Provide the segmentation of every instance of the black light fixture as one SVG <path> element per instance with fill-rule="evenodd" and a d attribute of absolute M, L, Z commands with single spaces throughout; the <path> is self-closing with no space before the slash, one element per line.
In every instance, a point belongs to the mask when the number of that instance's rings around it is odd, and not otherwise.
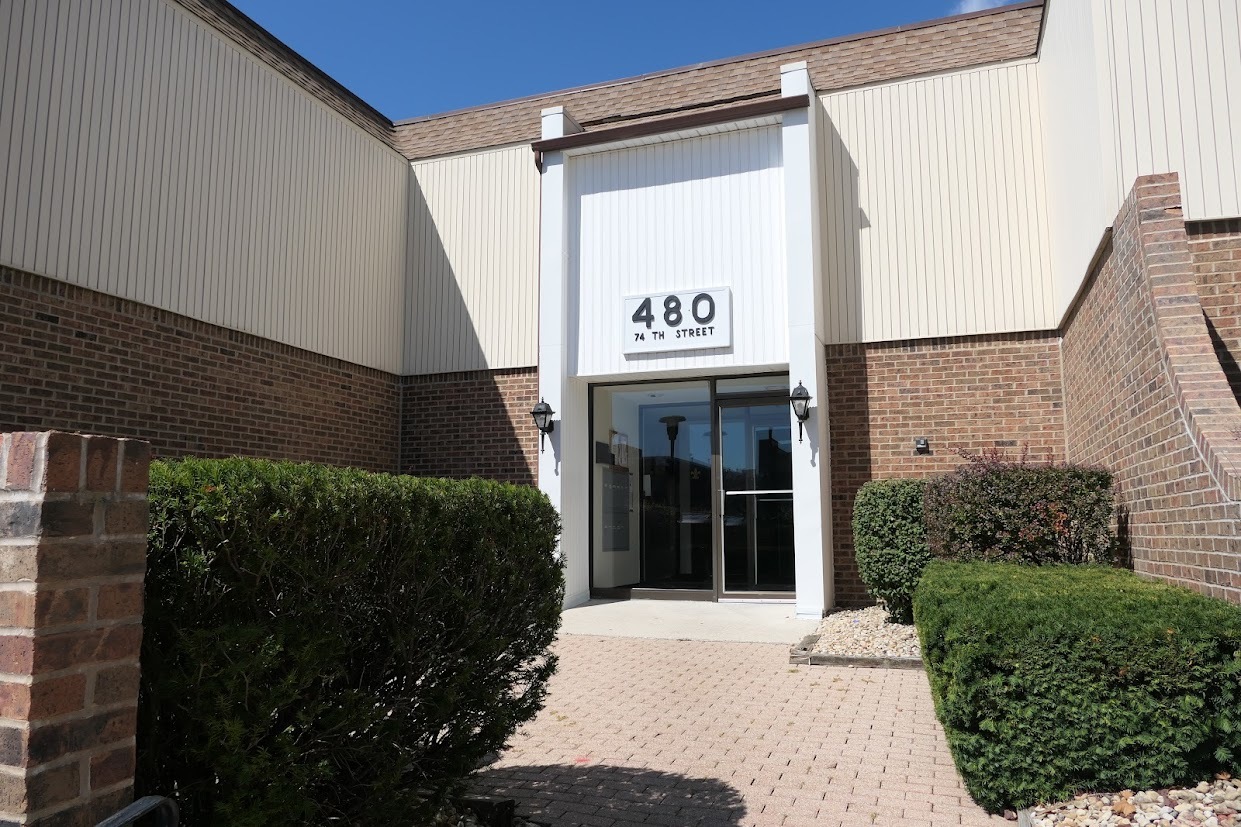
<path fill-rule="evenodd" d="M 679 432 L 680 423 L 686 420 L 686 416 L 676 415 L 662 416 L 659 421 L 665 425 L 670 445 L 669 468 L 675 457 L 675 445 Z"/>
<path fill-rule="evenodd" d="M 803 442 L 803 426 L 809 416 L 809 405 L 812 398 L 809 392 L 799 379 L 799 385 L 791 391 L 789 400 L 799 425 L 799 442 Z"/>
<path fill-rule="evenodd" d="M 544 444 L 545 436 L 553 431 L 555 423 L 552 418 L 556 412 L 542 398 L 531 411 L 531 415 L 537 428 L 540 432 L 540 452 L 544 452 Z"/>
<path fill-rule="evenodd" d="M 679 433 L 679 429 L 680 423 L 686 420 L 686 416 L 676 415 L 668 415 L 660 418 L 660 422 L 665 424 L 670 444 L 674 446 Z"/>

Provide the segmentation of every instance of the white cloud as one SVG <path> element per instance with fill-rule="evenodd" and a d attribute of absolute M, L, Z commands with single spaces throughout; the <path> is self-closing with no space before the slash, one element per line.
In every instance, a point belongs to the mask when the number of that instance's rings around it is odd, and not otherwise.
<path fill-rule="evenodd" d="M 1011 1 L 1009 0 L 958 0 L 953 9 L 953 14 L 960 14 L 979 11 L 996 8 Z"/>

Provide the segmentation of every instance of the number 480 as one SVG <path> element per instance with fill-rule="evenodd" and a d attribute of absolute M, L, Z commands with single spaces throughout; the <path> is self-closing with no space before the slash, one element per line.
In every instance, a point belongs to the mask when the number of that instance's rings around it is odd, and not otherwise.
<path fill-rule="evenodd" d="M 695 296 L 691 306 L 692 315 L 699 324 L 708 324 L 715 318 L 715 300 L 709 293 L 701 293 Z M 666 296 L 663 303 L 664 309 L 663 320 L 668 327 L 678 327 L 683 320 L 682 305 L 680 299 L 676 294 Z M 652 298 L 646 297 L 640 304 L 631 317 L 634 323 L 643 324 L 650 330 L 655 318 L 652 305 Z"/>

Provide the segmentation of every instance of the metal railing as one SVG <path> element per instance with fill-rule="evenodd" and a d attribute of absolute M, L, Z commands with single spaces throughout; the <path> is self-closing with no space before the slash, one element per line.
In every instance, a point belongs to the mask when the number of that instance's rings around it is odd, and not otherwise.
<path fill-rule="evenodd" d="M 119 812 L 98 823 L 95 827 L 125 827 L 148 815 L 154 816 L 148 823 L 152 827 L 176 827 L 179 823 L 179 811 L 175 802 L 169 798 L 158 796 L 146 796 L 129 805 Z"/>

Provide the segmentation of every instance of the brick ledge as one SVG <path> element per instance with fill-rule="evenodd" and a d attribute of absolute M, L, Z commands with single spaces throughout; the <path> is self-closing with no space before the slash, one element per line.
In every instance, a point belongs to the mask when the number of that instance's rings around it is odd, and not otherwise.
<path fill-rule="evenodd" d="M 1231 501 L 1241 501 L 1241 411 L 1219 363 L 1204 320 L 1182 208 L 1182 198 L 1178 173 L 1138 177 L 1122 211 L 1123 220 L 1136 222 L 1142 260 L 1164 369 L 1173 389 L 1183 421 L 1215 483 Z"/>

